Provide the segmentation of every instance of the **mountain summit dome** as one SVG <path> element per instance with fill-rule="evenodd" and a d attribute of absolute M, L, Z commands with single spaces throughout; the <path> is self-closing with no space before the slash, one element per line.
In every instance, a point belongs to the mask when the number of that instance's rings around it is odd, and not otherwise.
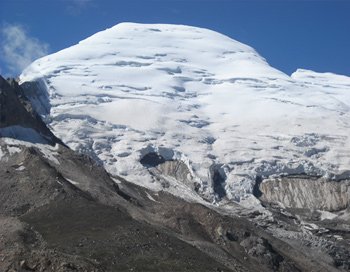
<path fill-rule="evenodd" d="M 300 70 L 291 77 L 272 67 L 252 48 L 223 35 L 207 29 L 179 25 L 122 23 L 92 36 L 73 46 L 33 62 L 19 77 L 29 91 L 31 84 L 40 85 L 42 93 L 38 96 L 32 96 L 32 103 L 53 129 L 54 133 L 73 149 L 88 153 L 105 165 L 109 173 L 127 176 L 128 180 L 156 190 L 165 189 L 184 197 L 220 200 L 225 198 L 249 204 L 254 203 L 253 190 L 257 177 L 268 177 L 272 175 L 297 174 L 317 175 L 335 179 L 348 177 L 350 161 L 350 87 L 349 78 Z M 318 84 L 309 78 L 316 78 Z"/>

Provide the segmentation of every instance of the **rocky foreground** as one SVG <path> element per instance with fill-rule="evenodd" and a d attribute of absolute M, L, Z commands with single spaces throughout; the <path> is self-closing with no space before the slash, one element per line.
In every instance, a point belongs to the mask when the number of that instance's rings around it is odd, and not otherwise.
<path fill-rule="evenodd" d="M 86 155 L 78 154 L 65 146 L 59 139 L 54 136 L 32 109 L 21 88 L 15 81 L 7 81 L 0 77 L 0 271 L 350 271 L 350 250 L 349 181 L 326 182 L 322 178 L 297 175 L 257 181 L 255 193 L 262 203 L 263 208 L 250 210 L 230 202 L 219 207 L 206 202 L 190 202 L 164 191 L 155 192 L 136 185 L 118 176 L 111 176 L 97 163 Z M 145 157 L 143 163 L 148 164 L 150 173 L 163 173 L 174 177 L 181 181 L 186 181 L 181 174 L 181 165 Z"/>

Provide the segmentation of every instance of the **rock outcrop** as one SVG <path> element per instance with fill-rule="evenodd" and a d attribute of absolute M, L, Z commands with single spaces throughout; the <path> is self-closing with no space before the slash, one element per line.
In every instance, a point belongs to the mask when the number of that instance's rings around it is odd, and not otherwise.
<path fill-rule="evenodd" d="M 260 189 L 262 193 L 261 200 L 267 202 L 279 203 L 288 208 L 298 208 L 314 210 L 337 211 L 344 210 L 350 206 L 350 180 L 328 181 L 323 178 L 314 178 L 305 176 L 293 177 L 271 178 L 263 181 L 260 185 Z"/>
<path fill-rule="evenodd" d="M 30 102 L 25 95 L 22 89 L 14 79 L 5 80 L 4 78 L 0 76 L 0 137 L 8 137 L 25 140 L 52 144 L 59 143 L 63 145 L 62 141 L 54 135 L 34 110 Z"/>

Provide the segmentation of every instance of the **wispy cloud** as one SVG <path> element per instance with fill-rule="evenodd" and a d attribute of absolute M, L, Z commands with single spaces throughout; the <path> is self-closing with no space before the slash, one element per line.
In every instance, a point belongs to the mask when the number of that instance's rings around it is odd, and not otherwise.
<path fill-rule="evenodd" d="M 81 13 L 85 10 L 89 8 L 94 6 L 94 0 L 61 0 L 67 5 L 66 8 L 68 13 L 72 15 L 77 15 Z"/>
<path fill-rule="evenodd" d="M 42 42 L 37 39 L 33 37 L 29 36 L 24 27 L 20 25 L 8 24 L 4 24 L 1 28 L 0 34 L 1 38 L 0 43 L 0 50 L 3 57 L 3 61 L 8 65 L 7 69 L 11 72 L 17 74 L 19 73 L 34 60 L 45 55 L 47 55 L 49 47 L 47 43 Z"/>

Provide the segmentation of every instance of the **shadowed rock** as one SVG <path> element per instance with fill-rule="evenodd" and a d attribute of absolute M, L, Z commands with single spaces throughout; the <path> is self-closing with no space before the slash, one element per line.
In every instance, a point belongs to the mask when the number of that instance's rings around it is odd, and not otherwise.
<path fill-rule="evenodd" d="M 56 143 L 63 144 L 61 140 L 56 137 L 47 127 L 38 114 L 33 110 L 32 106 L 22 89 L 14 79 L 7 81 L 0 76 L 0 137 L 8 137 L 31 142 L 36 143 L 48 143 L 52 145 Z"/>

